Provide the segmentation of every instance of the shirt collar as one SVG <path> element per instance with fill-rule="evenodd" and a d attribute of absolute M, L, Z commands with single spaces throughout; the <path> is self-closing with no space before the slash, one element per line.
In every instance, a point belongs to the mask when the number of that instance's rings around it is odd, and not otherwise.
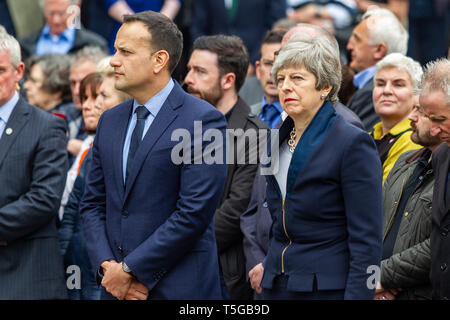
<path fill-rule="evenodd" d="M 172 90 L 174 86 L 174 83 L 172 79 L 170 79 L 166 86 L 154 96 L 147 101 L 144 105 L 153 117 L 157 117 L 156 116 Z M 140 105 L 134 98 L 133 107 L 133 114 L 138 106 L 140 106 Z"/>
<path fill-rule="evenodd" d="M 12 98 L 4 104 L 5 105 L 0 106 L 0 118 L 6 123 L 7 123 L 13 110 L 19 99 L 19 96 L 16 90 Z"/>
<path fill-rule="evenodd" d="M 389 130 L 388 134 L 395 136 L 406 130 L 411 128 L 410 121 L 411 120 L 406 119 L 398 123 L 390 130 Z M 380 122 L 373 126 L 373 133 L 374 139 L 378 140 L 381 139 L 382 135 L 382 122 Z"/>
<path fill-rule="evenodd" d="M 361 88 L 374 77 L 376 70 L 376 65 L 369 67 L 355 74 L 353 80 L 353 84 L 359 89 Z"/>
<path fill-rule="evenodd" d="M 48 39 L 52 39 L 52 37 L 56 37 L 59 39 L 57 40 L 63 39 L 68 41 L 71 42 L 74 40 L 75 36 L 75 31 L 76 31 L 74 27 L 70 28 L 66 28 L 60 35 L 52 36 L 50 33 L 50 28 L 47 23 L 42 30 L 42 36 Z"/>
<path fill-rule="evenodd" d="M 264 108 L 265 105 L 274 105 L 279 112 L 281 114 L 283 111 L 280 101 L 278 100 L 270 104 L 267 101 L 265 97 L 266 96 L 263 96 L 262 101 L 262 107 Z"/>

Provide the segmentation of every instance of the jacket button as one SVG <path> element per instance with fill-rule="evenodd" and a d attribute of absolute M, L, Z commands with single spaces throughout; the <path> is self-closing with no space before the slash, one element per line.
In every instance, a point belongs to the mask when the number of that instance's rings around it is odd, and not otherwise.
<path fill-rule="evenodd" d="M 120 253 L 122 254 L 123 252 L 123 250 L 121 246 L 120 246 L 117 248 L 119 252 Z"/>
<path fill-rule="evenodd" d="M 445 263 L 443 263 L 440 268 L 441 268 L 441 271 L 445 271 L 447 268 L 447 264 Z"/>
<path fill-rule="evenodd" d="M 407 217 L 409 213 L 407 211 L 406 213 L 405 211 L 404 216 Z"/>
<path fill-rule="evenodd" d="M 129 215 L 129 214 L 127 210 L 122 210 L 122 216 L 123 218 L 127 218 Z"/>

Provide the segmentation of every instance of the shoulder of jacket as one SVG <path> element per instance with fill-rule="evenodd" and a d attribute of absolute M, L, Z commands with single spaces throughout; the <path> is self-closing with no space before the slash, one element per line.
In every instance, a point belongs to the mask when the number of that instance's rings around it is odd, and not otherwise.
<path fill-rule="evenodd" d="M 267 125 L 267 124 L 262 121 L 259 117 L 259 116 L 254 113 L 251 111 L 250 111 L 247 116 L 247 123 L 250 127 L 254 127 L 256 129 L 270 129 Z"/>

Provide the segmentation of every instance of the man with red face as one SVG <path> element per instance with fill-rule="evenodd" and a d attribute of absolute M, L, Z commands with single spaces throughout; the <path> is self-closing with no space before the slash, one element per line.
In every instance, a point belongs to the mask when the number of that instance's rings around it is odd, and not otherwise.
<path fill-rule="evenodd" d="M 439 299 L 448 300 L 450 297 L 450 239 L 449 235 L 450 227 L 450 187 L 449 183 L 450 177 L 449 172 L 450 154 L 450 62 L 447 58 L 428 63 L 422 80 L 423 86 L 420 96 L 420 103 L 425 114 L 431 120 L 430 133 L 433 136 L 437 136 L 444 142 L 433 154 L 433 167 L 435 171 L 435 183 L 433 196 L 432 219 L 432 231 L 430 240 L 431 252 L 431 268 L 430 277 L 433 289 L 433 299 Z"/>

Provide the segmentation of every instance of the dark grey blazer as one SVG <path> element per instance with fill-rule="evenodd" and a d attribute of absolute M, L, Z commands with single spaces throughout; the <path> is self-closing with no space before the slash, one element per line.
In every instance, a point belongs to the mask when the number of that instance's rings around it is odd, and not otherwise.
<path fill-rule="evenodd" d="M 258 168 L 258 164 L 251 164 L 247 161 L 243 164 L 238 164 L 237 161 L 239 153 L 237 138 L 230 135 L 230 139 L 234 139 L 234 162 L 228 165 L 227 177 L 223 195 L 215 214 L 215 234 L 223 273 L 225 282 L 229 290 L 230 298 L 234 300 L 243 300 L 251 298 L 252 294 L 251 288 L 246 280 L 245 260 L 242 241 L 243 237 L 240 227 L 240 216 L 246 209 L 249 203 L 253 181 Z M 256 130 L 263 129 L 268 131 L 270 129 L 256 116 L 250 113 L 250 109 L 243 99 L 239 98 L 232 110 L 228 122 L 228 129 Z M 248 145 L 245 151 L 246 159 L 250 152 Z"/>
<path fill-rule="evenodd" d="M 375 112 L 372 97 L 372 93 L 374 86 L 373 77 L 366 85 L 361 88 L 354 93 L 352 97 L 348 103 L 348 108 L 354 112 L 361 120 L 365 128 L 365 130 L 370 131 L 376 123 L 380 121 L 379 117 Z"/>
<path fill-rule="evenodd" d="M 449 173 L 450 159 L 450 149 L 446 143 L 442 143 L 433 153 L 432 164 L 435 174 L 435 182 L 432 203 L 432 228 L 430 240 L 431 254 L 431 258 L 430 277 L 433 291 L 432 293 L 433 299 L 450 299 L 450 207 L 450 197 L 446 197 L 446 185 Z M 449 189 L 450 183 L 447 187 Z"/>
<path fill-rule="evenodd" d="M 64 186 L 67 169 L 67 155 L 65 141 L 65 125 L 63 120 L 28 104 L 20 97 L 11 115 L 0 140 L 0 299 L 63 299 L 67 297 L 62 259 L 59 250 L 55 220 Z"/>

